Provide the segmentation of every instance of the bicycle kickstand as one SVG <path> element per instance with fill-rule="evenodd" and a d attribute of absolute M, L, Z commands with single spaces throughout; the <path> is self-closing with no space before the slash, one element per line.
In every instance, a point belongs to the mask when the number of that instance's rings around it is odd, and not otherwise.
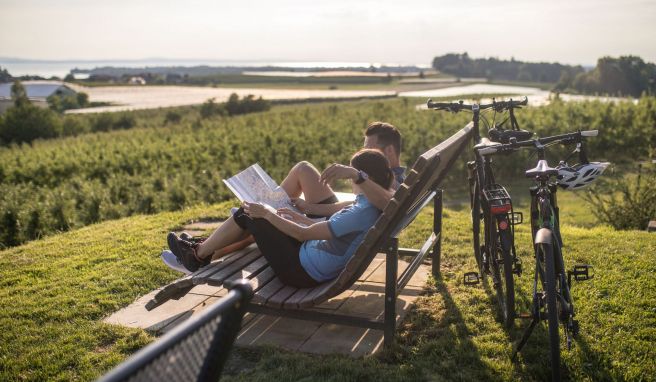
<path fill-rule="evenodd" d="M 533 318 L 529 326 L 524 332 L 520 340 L 517 344 L 517 346 L 513 346 L 513 351 L 511 359 L 514 361 L 516 360 L 517 353 L 521 351 L 525 344 L 527 343 L 530 336 L 533 330 L 539 321 L 534 318 Z"/>

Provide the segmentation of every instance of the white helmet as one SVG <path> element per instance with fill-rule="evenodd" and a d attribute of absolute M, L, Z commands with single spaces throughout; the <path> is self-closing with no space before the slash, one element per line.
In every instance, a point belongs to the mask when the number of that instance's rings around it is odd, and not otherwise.
<path fill-rule="evenodd" d="M 582 188 L 593 182 L 597 177 L 603 173 L 610 163 L 608 162 L 592 162 L 590 163 L 580 164 L 573 166 L 569 166 L 563 162 L 558 167 L 557 183 L 563 188 L 572 190 Z"/>

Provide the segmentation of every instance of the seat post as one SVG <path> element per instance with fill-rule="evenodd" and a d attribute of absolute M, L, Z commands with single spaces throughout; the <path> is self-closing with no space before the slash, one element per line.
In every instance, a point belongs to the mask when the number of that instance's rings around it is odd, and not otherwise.
<path fill-rule="evenodd" d="M 433 200 L 434 213 L 433 226 L 433 231 L 437 238 L 432 251 L 432 274 L 434 278 L 438 278 L 440 274 L 441 256 L 441 239 L 443 207 L 443 189 L 436 189 L 436 193 Z"/>
<path fill-rule="evenodd" d="M 396 318 L 396 302 L 397 292 L 396 288 L 397 284 L 398 262 L 398 238 L 394 237 L 389 239 L 385 248 L 386 254 L 386 268 L 385 291 L 384 331 L 384 347 L 387 348 L 392 344 L 394 337 Z"/>

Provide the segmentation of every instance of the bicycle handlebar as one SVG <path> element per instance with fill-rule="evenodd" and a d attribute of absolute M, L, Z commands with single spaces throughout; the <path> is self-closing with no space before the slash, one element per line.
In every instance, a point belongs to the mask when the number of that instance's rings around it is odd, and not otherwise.
<path fill-rule="evenodd" d="M 588 130 L 586 131 L 577 131 L 579 132 L 565 134 L 548 137 L 516 142 L 512 142 L 507 144 L 500 144 L 492 146 L 488 146 L 478 149 L 478 152 L 482 155 L 491 155 L 496 153 L 512 151 L 522 148 L 529 147 L 536 147 L 539 145 L 544 145 L 549 143 L 560 142 L 564 143 L 573 142 L 580 142 L 582 137 L 593 137 L 598 135 L 598 130 Z"/>
<path fill-rule="evenodd" d="M 463 101 L 446 103 L 442 102 L 433 102 L 431 98 L 427 102 L 427 107 L 436 110 L 445 110 L 456 113 L 462 110 L 466 110 L 473 111 L 477 110 L 493 109 L 497 111 L 501 111 L 516 108 L 527 105 L 528 101 L 526 96 L 522 101 L 515 101 L 511 99 L 507 101 L 496 101 L 493 97 L 493 102 L 489 104 L 465 104 Z"/>

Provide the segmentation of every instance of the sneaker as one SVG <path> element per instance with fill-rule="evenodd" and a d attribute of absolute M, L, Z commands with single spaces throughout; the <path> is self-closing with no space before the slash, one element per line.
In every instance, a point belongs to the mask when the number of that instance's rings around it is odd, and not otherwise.
<path fill-rule="evenodd" d="M 173 270 L 187 274 L 193 273 L 187 269 L 173 253 L 169 250 L 163 250 L 161 256 L 162 260 L 167 266 Z"/>
<path fill-rule="evenodd" d="M 197 244 L 188 242 L 188 241 L 180 239 L 175 233 L 171 232 L 167 237 L 167 241 L 170 249 L 184 267 L 193 273 L 200 268 L 210 263 L 210 258 L 199 260 L 196 255 L 196 250 Z"/>
<path fill-rule="evenodd" d="M 206 240 L 206 238 L 204 237 L 196 237 L 192 236 L 188 233 L 184 231 L 180 233 L 179 238 L 188 242 L 193 243 L 199 244 Z"/>

